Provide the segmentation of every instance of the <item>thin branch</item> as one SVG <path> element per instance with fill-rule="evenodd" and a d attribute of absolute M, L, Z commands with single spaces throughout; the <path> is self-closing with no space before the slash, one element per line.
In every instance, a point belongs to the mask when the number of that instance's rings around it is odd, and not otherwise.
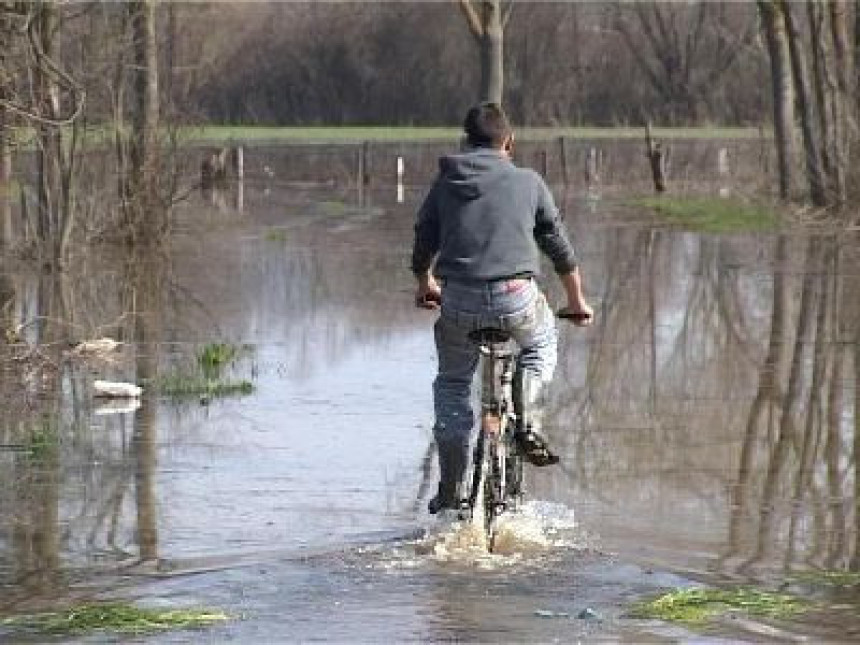
<path fill-rule="evenodd" d="M 501 22 L 503 31 L 506 28 L 508 23 L 511 17 L 514 5 L 514 0 L 509 0 L 503 11 L 502 20 Z"/>
<path fill-rule="evenodd" d="M 73 123 L 79 116 L 83 109 L 84 105 L 83 94 L 80 95 L 81 100 L 76 103 L 75 111 L 66 118 L 54 119 L 41 116 L 11 102 L 0 98 L 0 107 L 1 107 L 27 119 L 33 121 L 46 125 L 59 127 Z"/>
<path fill-rule="evenodd" d="M 484 28 L 480 18 L 474 8 L 470 0 L 458 0 L 458 5 L 466 20 L 469 27 L 470 31 L 477 40 L 484 36 Z"/>

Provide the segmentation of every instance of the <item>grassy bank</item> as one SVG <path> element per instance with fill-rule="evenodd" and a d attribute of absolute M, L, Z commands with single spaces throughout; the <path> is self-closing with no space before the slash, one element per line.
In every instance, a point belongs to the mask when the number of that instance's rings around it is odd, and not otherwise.
<path fill-rule="evenodd" d="M 0 627 L 12 628 L 20 633 L 33 633 L 57 636 L 68 636 L 85 635 L 94 632 L 110 632 L 119 634 L 138 635 L 167 630 L 196 629 L 227 620 L 227 615 L 220 611 L 202 610 L 160 610 L 139 608 L 133 605 L 117 603 L 79 605 L 64 611 L 0 619 Z"/>
<path fill-rule="evenodd" d="M 249 143 L 347 143 L 364 141 L 379 142 L 413 142 L 456 141 L 462 136 L 460 127 L 413 127 L 355 126 L 329 127 L 323 126 L 301 127 L 249 126 L 210 126 L 183 128 L 181 134 L 182 140 L 193 143 L 220 143 L 230 141 L 241 141 Z M 549 140 L 562 136 L 573 139 L 635 139 L 644 137 L 644 127 L 539 127 L 535 128 L 517 128 L 517 137 L 522 141 Z M 654 137 L 665 139 L 752 139 L 761 136 L 758 128 L 728 128 L 703 127 L 699 128 L 654 128 Z"/>
<path fill-rule="evenodd" d="M 462 130 L 458 127 L 365 126 L 308 126 L 304 127 L 203 125 L 199 126 L 180 126 L 173 132 L 181 144 L 218 145 L 230 142 L 242 142 L 249 145 L 301 143 L 308 144 L 346 144 L 363 142 L 392 143 L 456 142 L 462 137 Z M 519 141 L 549 141 L 562 136 L 573 140 L 597 139 L 616 140 L 644 138 L 644 127 L 524 127 L 515 129 Z M 655 138 L 666 140 L 756 139 L 762 135 L 758 128 L 727 127 L 688 127 L 682 128 L 653 128 Z M 114 144 L 114 130 L 105 124 L 88 126 L 82 136 L 83 145 L 92 149 Z M 16 128 L 13 134 L 14 149 L 31 150 L 35 148 L 35 131 L 31 128 Z M 770 136 L 770 130 L 765 130 L 765 136 Z M 165 140 L 169 136 L 165 130 Z"/>
<path fill-rule="evenodd" d="M 764 205 L 743 201 L 733 198 L 705 197 L 698 196 L 678 197 L 661 196 L 635 199 L 628 202 L 631 206 L 651 209 L 660 216 L 683 228 L 704 233 L 736 233 L 773 231 L 779 226 L 779 219 L 776 213 Z"/>
<path fill-rule="evenodd" d="M 772 618 L 789 618 L 808 609 L 808 603 L 795 596 L 768 592 L 748 588 L 718 589 L 691 588 L 672 591 L 652 600 L 643 601 L 635 605 L 629 615 L 635 618 L 655 619 L 691 625 L 700 625 L 726 614 L 740 614 L 752 616 Z"/>

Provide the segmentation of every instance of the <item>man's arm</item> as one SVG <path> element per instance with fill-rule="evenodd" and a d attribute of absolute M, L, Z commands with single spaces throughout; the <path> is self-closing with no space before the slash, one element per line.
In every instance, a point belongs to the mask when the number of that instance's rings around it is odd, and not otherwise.
<path fill-rule="evenodd" d="M 551 261 L 557 274 L 562 275 L 572 272 L 577 265 L 574 249 L 569 239 L 549 189 L 540 177 L 536 176 L 538 184 L 537 188 L 538 192 L 535 219 L 534 237 L 539 248 Z"/>
<path fill-rule="evenodd" d="M 566 293 L 567 303 L 560 313 L 566 317 L 572 318 L 575 323 L 582 326 L 589 325 L 593 318 L 593 311 L 585 299 L 582 288 L 582 280 L 573 247 L 567 235 L 550 191 L 542 179 L 539 179 L 535 232 L 535 238 L 539 247 L 550 259 Z"/>
<path fill-rule="evenodd" d="M 431 271 L 433 261 L 439 249 L 440 239 L 440 226 L 437 203 L 438 187 L 434 184 L 424 201 L 419 211 L 415 228 L 415 234 L 412 255 L 412 270 L 418 282 L 416 293 L 416 305 L 428 308 L 435 308 L 441 297 L 441 291 Z"/>
<path fill-rule="evenodd" d="M 586 301 L 582 289 L 580 271 L 576 268 L 568 273 L 559 275 L 559 278 L 565 290 L 567 298 L 567 305 L 558 313 L 562 317 L 571 318 L 576 325 L 585 326 L 591 324 L 593 317 L 593 311 Z"/>

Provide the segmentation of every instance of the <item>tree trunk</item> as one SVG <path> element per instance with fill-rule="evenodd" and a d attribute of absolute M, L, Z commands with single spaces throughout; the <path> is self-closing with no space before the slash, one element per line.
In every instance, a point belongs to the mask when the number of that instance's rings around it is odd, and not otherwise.
<path fill-rule="evenodd" d="M 481 100 L 496 103 L 501 105 L 503 92 L 503 42 L 504 34 L 502 26 L 500 0 L 483 1 L 482 10 L 482 20 L 484 31 L 480 44 L 481 52 Z"/>
<path fill-rule="evenodd" d="M 13 244 L 12 219 L 12 207 L 11 180 L 12 174 L 11 151 L 8 138 L 11 131 L 6 119 L 8 113 L 0 107 L 0 247 Z"/>
<path fill-rule="evenodd" d="M 504 29 L 511 10 L 509 5 L 503 17 L 501 0 L 480 0 L 480 14 L 470 0 L 458 0 L 458 4 L 466 20 L 470 30 L 479 48 L 481 69 L 480 101 L 501 104 L 503 95 L 503 63 Z"/>
<path fill-rule="evenodd" d="M 11 203 L 12 199 L 11 190 L 12 164 L 10 140 L 12 129 L 10 114 L 4 107 L 0 106 L 0 247 L 12 244 L 12 222 Z M 6 78 L 7 53 L 3 50 L 0 54 L 0 99 L 7 100 L 10 96 L 10 79 Z"/>
<path fill-rule="evenodd" d="M 794 91 L 791 75 L 791 61 L 783 17 L 779 6 L 771 0 L 759 0 L 759 5 L 770 58 L 773 104 L 773 122 L 779 173 L 779 194 L 782 199 L 787 200 L 792 195 L 796 145 L 794 103 Z"/>
<path fill-rule="evenodd" d="M 134 40 L 134 52 L 136 67 L 134 82 L 134 109 L 132 123 L 132 184 L 134 195 L 144 212 L 152 216 L 155 221 L 147 222 L 145 217 L 138 217 L 138 234 L 161 231 L 163 223 L 157 201 L 158 187 L 158 138 L 159 116 L 158 53 L 156 33 L 156 0 L 139 0 L 130 4 L 131 21 Z"/>
<path fill-rule="evenodd" d="M 797 99 L 800 112 L 801 128 L 803 137 L 807 176 L 809 182 L 811 199 L 814 205 L 819 206 L 827 205 L 819 135 L 815 126 L 814 104 L 811 92 L 808 72 L 801 34 L 793 14 L 792 3 L 787 0 L 779 0 L 787 34 L 793 78 L 797 93 Z"/>
<path fill-rule="evenodd" d="M 832 0 L 828 3 L 833 49 L 833 61 L 837 85 L 834 97 L 835 113 L 835 147 L 833 153 L 835 164 L 835 181 L 839 203 L 847 202 L 847 178 L 849 159 L 851 131 L 851 115 L 856 115 L 851 98 L 852 87 L 851 80 L 854 69 L 848 50 L 848 21 L 849 11 L 845 0 Z"/>
<path fill-rule="evenodd" d="M 166 73 L 164 93 L 170 114 L 173 114 L 178 101 L 176 94 L 176 86 L 175 82 L 176 78 L 177 42 L 177 3 L 173 2 L 167 2 L 167 30 L 166 53 Z"/>
<path fill-rule="evenodd" d="M 855 389 L 854 394 L 854 435 L 853 440 L 854 482 L 854 508 L 855 538 L 854 551 L 850 567 L 852 571 L 860 571 L 860 327 L 855 334 L 854 353 L 853 357 Z"/>
<path fill-rule="evenodd" d="M 811 39 L 813 89 L 816 103 L 816 112 L 818 119 L 822 168 L 826 183 L 825 186 L 828 202 L 835 199 L 837 194 L 834 183 L 835 169 L 835 161 L 832 156 L 835 145 L 835 134 L 834 127 L 836 122 L 833 97 L 835 82 L 832 76 L 830 48 L 828 46 L 829 31 L 825 25 L 825 15 L 821 0 L 811 0 L 806 3 Z"/>
<path fill-rule="evenodd" d="M 50 123 L 39 123 L 36 128 L 38 135 L 37 164 L 38 198 L 38 236 L 41 241 L 51 240 L 57 233 L 60 216 L 59 210 L 61 186 L 61 173 L 60 169 L 62 149 L 61 130 Z M 58 28 L 59 16 L 56 3 L 42 1 L 36 11 L 32 27 L 35 31 L 35 39 L 40 50 L 32 70 L 36 102 L 36 113 L 48 120 L 55 120 L 60 112 L 58 88 L 55 81 L 48 71 L 43 57 L 53 60 L 56 56 L 56 41 L 55 36 Z"/>

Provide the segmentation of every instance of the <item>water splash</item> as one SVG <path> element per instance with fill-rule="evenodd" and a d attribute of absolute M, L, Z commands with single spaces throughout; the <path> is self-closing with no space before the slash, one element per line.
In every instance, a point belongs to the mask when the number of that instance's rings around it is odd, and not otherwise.
<path fill-rule="evenodd" d="M 483 517 L 478 513 L 470 520 L 459 520 L 449 517 L 443 517 L 427 528 L 427 535 L 413 544 L 418 557 L 430 558 L 438 562 L 457 562 L 470 563 L 480 567 L 496 567 L 519 562 L 525 557 L 532 558 L 537 555 L 548 554 L 558 549 L 584 548 L 585 538 L 578 529 L 573 510 L 561 504 L 534 501 L 525 504 L 515 512 L 507 513 L 500 518 L 496 530 L 492 552 L 490 552 L 487 537 L 483 527 Z"/>

